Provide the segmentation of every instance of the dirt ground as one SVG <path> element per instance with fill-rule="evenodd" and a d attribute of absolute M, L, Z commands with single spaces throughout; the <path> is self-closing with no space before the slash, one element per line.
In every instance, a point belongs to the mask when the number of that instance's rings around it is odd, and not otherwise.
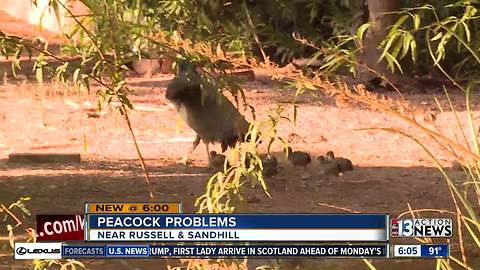
<path fill-rule="evenodd" d="M 28 205 L 33 214 L 81 213 L 85 201 L 148 201 L 148 192 L 130 135 L 124 121 L 114 109 L 105 109 L 98 117 L 94 117 L 96 96 L 67 90 L 59 86 L 48 85 L 41 90 L 38 85 L 25 82 L 8 82 L 0 87 L 0 197 L 2 202 L 14 202 L 21 196 L 33 196 Z M 429 208 L 452 209 L 453 205 L 444 180 L 427 155 L 408 139 L 380 131 L 359 131 L 358 129 L 373 127 L 399 127 L 415 134 L 421 134 L 396 118 L 355 106 L 338 106 L 328 98 L 314 99 L 305 97 L 299 104 L 297 125 L 284 122 L 279 129 L 281 136 L 297 138 L 291 142 L 293 149 L 308 151 L 314 158 L 332 149 L 338 156 L 348 157 L 353 163 L 356 169 L 340 176 L 324 179 L 317 176 L 318 166 L 316 160 L 307 168 L 313 177 L 306 180 L 299 178 L 299 169 L 293 167 L 284 159 L 279 145 L 275 146 L 274 153 L 280 160 L 280 173 L 268 182 L 272 197 L 268 198 L 260 189 L 247 188 L 247 198 L 255 198 L 242 212 L 278 213 L 283 212 L 314 213 L 343 212 L 326 204 L 362 212 L 387 212 L 394 216 L 408 210 L 407 203 L 416 209 Z M 158 75 L 152 78 L 132 77 L 128 83 L 137 91 L 131 98 L 137 108 L 130 115 L 143 154 L 149 168 L 158 201 L 179 201 L 184 203 L 185 212 L 195 212 L 194 200 L 203 193 L 206 181 L 212 173 L 206 167 L 206 154 L 202 145 L 191 155 L 192 165 L 186 168 L 178 161 L 188 150 L 194 137 L 193 131 L 181 123 L 175 110 L 164 98 L 165 88 L 172 76 Z M 289 104 L 293 91 L 255 81 L 244 85 L 248 101 L 257 109 L 257 119 L 262 119 L 279 104 L 284 104 L 291 116 L 293 110 Z M 20 152 L 47 153 L 82 153 L 81 164 L 50 165 L 7 164 L 8 154 Z M 129 260 L 96 261 L 88 265 L 90 269 L 113 269 L 124 268 L 159 269 L 158 262 Z M 435 262 L 424 260 L 377 260 L 376 265 L 399 269 L 426 269 Z M 323 261 L 314 262 L 330 269 L 350 269 L 364 266 L 360 260 Z M 406 99 L 419 108 L 432 109 L 435 105 L 428 95 L 406 95 Z M 453 112 L 438 113 L 436 123 L 428 123 L 448 132 L 448 123 L 454 120 Z M 21 267 L 23 263 L 0 257 L 0 268 Z M 451 161 L 434 147 L 433 151 L 446 166 Z M 454 178 L 459 183 L 465 180 L 461 171 L 450 170 Z M 461 111 L 462 95 L 454 95 L 454 100 Z M 423 114 L 418 114 L 419 121 L 423 122 Z M 466 117 L 464 112 L 460 112 L 460 118 Z"/>
<path fill-rule="evenodd" d="M 7 78 L 0 87 L 0 202 L 15 202 L 21 196 L 32 196 L 28 206 L 32 213 L 27 219 L 32 225 L 36 214 L 59 214 L 82 213 L 84 202 L 148 201 L 148 192 L 132 141 L 124 121 L 114 110 L 105 110 L 99 117 L 95 117 L 96 96 L 74 89 L 66 89 L 62 86 L 47 85 L 43 88 L 28 81 L 12 81 Z M 280 125 L 279 132 L 283 137 L 295 137 L 291 144 L 294 149 L 308 151 L 314 158 L 331 150 L 337 155 L 350 158 L 356 169 L 338 177 L 321 178 L 317 176 L 319 165 L 316 161 L 307 168 L 312 176 L 306 180 L 299 179 L 299 170 L 294 168 L 283 158 L 279 144 L 273 149 L 280 162 L 280 173 L 268 182 L 271 198 L 267 197 L 260 189 L 246 188 L 247 197 L 253 199 L 241 212 L 279 213 L 283 212 L 312 213 L 331 213 L 344 211 L 327 205 L 369 213 L 386 212 L 394 216 L 408 210 L 408 204 L 415 209 L 432 208 L 453 210 L 453 204 L 444 180 L 424 151 L 406 138 L 380 131 L 361 131 L 357 129 L 376 127 L 398 127 L 424 138 L 426 137 L 397 118 L 355 106 L 339 106 L 329 98 L 302 98 L 299 103 L 297 124 L 293 125 L 285 122 Z M 186 126 L 179 124 L 177 113 L 164 98 L 165 88 L 172 76 L 158 75 L 151 78 L 131 77 L 128 84 L 137 91 L 131 98 L 137 109 L 130 114 L 137 138 L 151 174 L 157 201 L 183 201 L 185 212 L 195 212 L 194 200 L 203 193 L 206 181 L 212 172 L 206 169 L 206 153 L 201 145 L 191 156 L 193 163 L 188 167 L 180 165 L 180 158 L 188 151 L 195 134 Z M 273 84 L 266 84 L 256 81 L 244 85 L 248 101 L 256 108 L 258 119 L 262 119 L 279 104 L 283 104 L 292 117 L 292 91 Z M 47 153 L 82 153 L 82 163 L 61 165 L 7 164 L 8 154 L 20 152 Z M 166 269 L 166 262 L 159 260 L 129 260 L 117 259 L 84 261 L 89 269 Z M 405 98 L 416 108 L 437 111 L 437 121 L 425 125 L 435 127 L 452 136 L 448 126 L 456 120 L 450 109 L 443 113 L 438 112 L 430 94 L 416 95 L 406 94 Z M 432 260 L 376 260 L 372 263 L 380 269 L 433 269 L 436 263 Z M 32 39 L 39 35 L 34 28 L 1 13 L 0 30 Z M 303 263 L 314 269 L 367 269 L 362 260 L 315 260 Z M 6 242 L 0 242 L 0 269 L 30 269 L 28 262 L 14 261 L 8 251 Z M 466 119 L 463 95 L 456 93 L 452 97 L 461 119 Z M 444 165 L 449 165 L 452 161 L 435 147 L 431 149 Z M 465 181 L 463 171 L 449 170 L 457 184 Z M 43 31 L 40 35 L 54 43 L 62 39 L 57 35 Z M 446 105 L 446 100 L 441 93 L 436 92 L 441 104 Z M 419 122 L 424 123 L 425 113 L 416 115 Z M 475 259 L 470 265 L 480 266 L 477 253 Z M 175 260 L 170 264 L 179 265 Z"/>

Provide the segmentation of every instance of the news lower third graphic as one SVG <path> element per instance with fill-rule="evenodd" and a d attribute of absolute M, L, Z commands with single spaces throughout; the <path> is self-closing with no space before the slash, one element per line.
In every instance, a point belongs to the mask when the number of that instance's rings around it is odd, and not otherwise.
<path fill-rule="evenodd" d="M 387 241 L 389 236 L 387 232 L 388 222 L 388 215 L 382 214 L 359 214 L 355 215 L 337 214 L 241 214 L 227 215 L 223 214 L 207 215 L 203 214 L 159 215 L 138 215 L 124 214 L 120 215 L 102 214 L 88 214 L 86 227 L 88 232 L 85 239 L 89 241 L 219 241 L 357 241 Z"/>
<path fill-rule="evenodd" d="M 409 238 L 418 237 L 436 237 L 436 243 L 453 235 L 453 221 L 447 218 L 391 219 L 388 214 L 196 214 L 182 213 L 182 203 L 130 203 L 85 203 L 84 214 L 70 215 L 37 215 L 37 243 L 15 243 L 14 259 L 122 258 L 270 258 L 295 257 L 354 258 L 444 258 L 450 257 L 450 246 L 446 243 L 425 244 L 417 243 L 395 243 L 399 237 Z"/>

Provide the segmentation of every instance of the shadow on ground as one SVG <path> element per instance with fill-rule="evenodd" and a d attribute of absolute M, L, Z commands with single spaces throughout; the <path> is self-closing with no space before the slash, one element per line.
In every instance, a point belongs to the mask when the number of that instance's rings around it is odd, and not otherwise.
<path fill-rule="evenodd" d="M 317 164 L 313 163 L 308 169 L 312 176 L 305 180 L 300 179 L 298 169 L 281 162 L 279 174 L 268 181 L 272 198 L 267 197 L 261 188 L 245 187 L 247 196 L 257 196 L 258 200 L 246 207 L 245 211 L 254 212 L 301 212 L 340 211 L 336 209 L 329 209 L 317 203 L 325 203 L 364 212 L 387 212 L 395 214 L 406 208 L 406 202 L 412 203 L 412 207 L 435 208 L 452 208 L 451 202 L 448 198 L 448 190 L 441 175 L 435 168 L 425 167 L 359 167 L 340 176 L 331 176 L 326 178 L 318 176 Z M 84 201 L 148 201 L 148 189 L 143 178 L 143 172 L 136 160 L 105 160 L 101 161 L 85 161 L 80 164 L 50 165 L 39 165 L 31 166 L 0 162 L 0 191 L 0 197 L 3 202 L 15 201 L 21 196 L 33 196 L 30 205 L 33 214 L 46 213 L 73 213 L 82 212 Z M 194 199 L 203 193 L 205 184 L 212 172 L 203 166 L 195 163 L 187 167 L 170 160 L 147 160 L 149 171 L 158 201 L 179 201 L 184 203 L 186 212 L 195 211 L 193 205 Z M 451 171 L 453 178 L 459 182 L 463 181 L 461 171 Z"/>
<path fill-rule="evenodd" d="M 242 212 L 301 212 L 305 213 L 326 212 L 341 212 L 341 210 L 325 206 L 325 204 L 348 208 L 363 212 L 387 212 L 395 216 L 406 209 L 408 201 L 414 208 L 453 208 L 444 180 L 435 168 L 421 167 L 358 167 L 354 170 L 338 177 L 334 176 L 324 179 L 317 177 L 315 163 L 309 169 L 313 176 L 306 180 L 300 180 L 296 169 L 281 163 L 280 174 L 268 181 L 272 198 L 267 197 L 260 188 L 245 187 L 247 200 L 252 201 L 246 205 Z M 27 166 L 0 162 L 0 197 L 2 202 L 14 202 L 21 196 L 32 196 L 29 206 L 32 214 L 26 221 L 33 224 L 35 214 L 59 214 L 82 213 L 84 202 L 103 202 L 148 201 L 148 189 L 143 179 L 141 170 L 136 160 L 104 160 L 102 161 L 86 161 L 79 164 Z M 175 202 L 183 202 L 185 212 L 195 212 L 194 200 L 203 193 L 205 184 L 211 172 L 201 166 L 194 164 L 188 167 L 166 160 L 149 160 L 149 169 L 158 201 Z M 88 262 L 89 269 L 111 269 L 139 267 L 139 269 L 165 269 L 165 261 L 155 262 L 148 260 L 97 260 Z M 337 269 L 346 269 L 350 266 L 363 264 L 359 260 L 337 263 L 333 261 L 318 260 L 314 263 L 325 266 L 329 265 Z M 424 269 L 434 263 L 426 261 L 415 263 L 397 262 L 398 268 Z M 21 267 L 23 263 L 4 257 L 0 262 L 0 268 L 9 267 Z M 452 171 L 453 175 L 460 181 L 461 173 Z"/>

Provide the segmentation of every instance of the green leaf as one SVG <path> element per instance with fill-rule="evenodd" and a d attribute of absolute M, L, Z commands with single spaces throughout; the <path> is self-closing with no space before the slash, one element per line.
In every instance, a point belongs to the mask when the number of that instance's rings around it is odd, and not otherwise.
<path fill-rule="evenodd" d="M 419 14 L 414 14 L 413 19 L 414 29 L 417 30 L 420 28 L 420 18 Z"/>
<path fill-rule="evenodd" d="M 396 58 L 397 58 L 399 53 L 402 48 L 404 43 L 402 42 L 405 37 L 405 36 L 401 34 L 400 33 L 399 38 L 395 44 L 393 51 L 391 53 L 392 56 Z M 403 57 L 399 57 L 400 59 Z"/>
<path fill-rule="evenodd" d="M 403 37 L 402 52 L 400 56 L 401 59 L 405 57 L 407 54 L 410 48 L 410 45 L 411 41 L 413 38 L 410 33 L 406 32 L 404 36 Z"/>
<path fill-rule="evenodd" d="M 357 30 L 357 33 L 356 34 L 359 40 L 363 40 L 363 37 L 365 33 L 371 25 L 370 23 L 364 23 L 366 24 L 362 24 Z"/>
<path fill-rule="evenodd" d="M 43 67 L 40 65 L 38 65 L 35 70 L 36 77 L 37 83 L 38 81 L 39 85 L 43 85 Z"/>
<path fill-rule="evenodd" d="M 443 37 L 443 33 L 442 32 L 438 32 L 434 37 L 429 40 L 431 41 L 435 41 Z"/>
<path fill-rule="evenodd" d="M 386 59 L 388 63 L 388 67 L 393 73 L 395 70 L 395 66 L 402 74 L 403 72 L 402 68 L 401 66 L 397 59 L 394 57 L 389 53 L 386 54 Z"/>
<path fill-rule="evenodd" d="M 61 16 L 59 4 L 58 5 L 57 0 L 50 0 L 50 6 L 54 11 L 57 23 L 60 29 L 61 29 L 62 25 L 61 24 L 61 20 L 62 16 Z"/>
<path fill-rule="evenodd" d="M 77 84 L 78 84 L 78 77 L 80 72 L 80 68 L 79 68 L 75 69 L 75 70 L 73 74 L 73 78 L 72 78 L 74 83 Z"/>
<path fill-rule="evenodd" d="M 468 25 L 463 21 L 461 23 L 463 26 L 465 33 L 466 37 L 466 41 L 469 42 L 470 42 L 471 38 L 471 33 Z"/>
<path fill-rule="evenodd" d="M 417 49 L 416 51 L 416 49 L 417 47 L 415 39 L 412 39 L 410 43 L 410 47 L 411 55 L 413 61 L 416 62 Z"/>
<path fill-rule="evenodd" d="M 396 33 L 388 38 L 387 41 L 386 46 L 385 44 L 384 49 L 381 56 L 380 56 L 378 61 L 382 60 L 386 55 L 388 52 L 389 54 L 389 50 L 393 43 L 394 42 L 399 38 L 400 34 L 401 33 L 397 32 Z"/>
<path fill-rule="evenodd" d="M 398 29 L 409 17 L 409 15 L 402 15 L 397 21 L 391 28 L 387 36 L 395 35 Z"/>

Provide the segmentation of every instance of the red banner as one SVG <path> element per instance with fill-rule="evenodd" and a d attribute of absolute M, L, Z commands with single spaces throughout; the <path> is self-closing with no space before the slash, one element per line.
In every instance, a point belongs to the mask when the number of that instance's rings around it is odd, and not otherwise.
<path fill-rule="evenodd" d="M 37 241 L 84 241 L 84 215 L 36 215 Z"/>

